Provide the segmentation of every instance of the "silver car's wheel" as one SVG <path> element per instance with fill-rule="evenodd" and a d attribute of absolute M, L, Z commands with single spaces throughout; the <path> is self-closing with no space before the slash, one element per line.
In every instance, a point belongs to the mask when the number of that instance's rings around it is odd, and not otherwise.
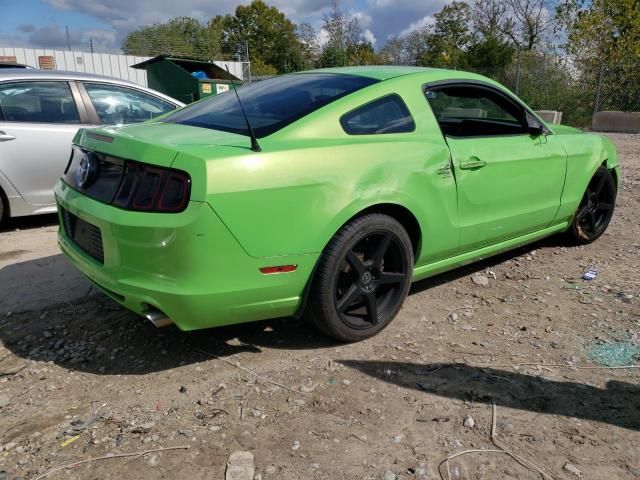
<path fill-rule="evenodd" d="M 8 215 L 8 206 L 7 202 L 6 197 L 2 189 L 0 189 L 0 225 L 3 225 L 4 221 L 7 219 Z"/>

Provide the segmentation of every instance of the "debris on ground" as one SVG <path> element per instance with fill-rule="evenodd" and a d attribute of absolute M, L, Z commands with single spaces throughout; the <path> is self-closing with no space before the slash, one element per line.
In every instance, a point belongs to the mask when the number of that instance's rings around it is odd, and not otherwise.
<path fill-rule="evenodd" d="M 464 418 L 463 422 L 463 426 L 471 429 L 475 427 L 475 422 L 474 418 L 470 415 L 466 415 Z"/>
<path fill-rule="evenodd" d="M 255 475 L 254 454 L 248 451 L 235 451 L 228 456 L 227 465 L 225 476 L 225 480 L 253 480 Z"/>
<path fill-rule="evenodd" d="M 583 473 L 574 465 L 570 463 L 566 463 L 563 468 L 568 472 L 572 474 L 581 480 L 583 479 Z"/>
<path fill-rule="evenodd" d="M 636 341 L 631 339 L 624 341 L 618 341 L 610 343 L 594 345 L 588 352 L 589 357 L 595 362 L 606 367 L 616 367 L 632 365 L 637 362 L 640 362 L 640 344 Z"/>
<path fill-rule="evenodd" d="M 487 276 L 480 274 L 475 274 L 471 276 L 471 279 L 473 283 L 479 286 L 488 286 L 489 282 L 489 280 Z"/>

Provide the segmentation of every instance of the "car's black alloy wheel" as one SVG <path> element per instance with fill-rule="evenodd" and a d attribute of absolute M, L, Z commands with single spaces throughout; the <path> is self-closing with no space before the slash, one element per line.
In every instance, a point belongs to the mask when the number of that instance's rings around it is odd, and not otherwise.
<path fill-rule="evenodd" d="M 413 267 L 413 253 L 410 239 L 401 225 L 393 218 L 380 214 L 370 214 L 355 219 L 343 227 L 333 238 L 323 253 L 312 285 L 310 313 L 316 325 L 331 336 L 343 341 L 357 341 L 373 336 L 389 324 L 401 307 L 410 286 Z"/>
<path fill-rule="evenodd" d="M 602 166 L 597 169 L 588 186 L 572 223 L 570 233 L 573 239 L 578 243 L 583 244 L 587 244 L 592 242 L 602 235 L 606 229 L 612 217 L 614 209 L 616 196 L 616 188 L 615 181 L 610 171 L 606 167 Z"/>

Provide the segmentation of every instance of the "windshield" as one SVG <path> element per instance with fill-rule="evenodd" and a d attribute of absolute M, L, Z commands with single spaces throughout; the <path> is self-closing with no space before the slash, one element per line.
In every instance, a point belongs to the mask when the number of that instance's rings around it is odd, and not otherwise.
<path fill-rule="evenodd" d="M 337 99 L 377 82 L 375 79 L 351 75 L 320 73 L 288 75 L 246 85 L 237 89 L 252 127 L 257 137 L 264 137 L 280 129 Z M 200 127 L 248 135 L 246 123 L 234 92 L 231 90 L 184 108 L 164 118 L 164 122 Z"/>

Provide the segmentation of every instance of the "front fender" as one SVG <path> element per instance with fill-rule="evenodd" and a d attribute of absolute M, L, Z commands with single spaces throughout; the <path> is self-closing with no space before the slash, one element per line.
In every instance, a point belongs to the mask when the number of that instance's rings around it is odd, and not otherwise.
<path fill-rule="evenodd" d="M 558 135 L 558 140 L 562 142 L 567 154 L 567 169 L 566 178 L 561 200 L 561 205 L 556 220 L 560 221 L 571 220 L 575 213 L 590 181 L 598 167 L 604 163 L 610 169 L 615 169 L 617 180 L 618 160 L 617 153 L 614 145 L 608 138 L 598 135 L 590 134 Z"/>

